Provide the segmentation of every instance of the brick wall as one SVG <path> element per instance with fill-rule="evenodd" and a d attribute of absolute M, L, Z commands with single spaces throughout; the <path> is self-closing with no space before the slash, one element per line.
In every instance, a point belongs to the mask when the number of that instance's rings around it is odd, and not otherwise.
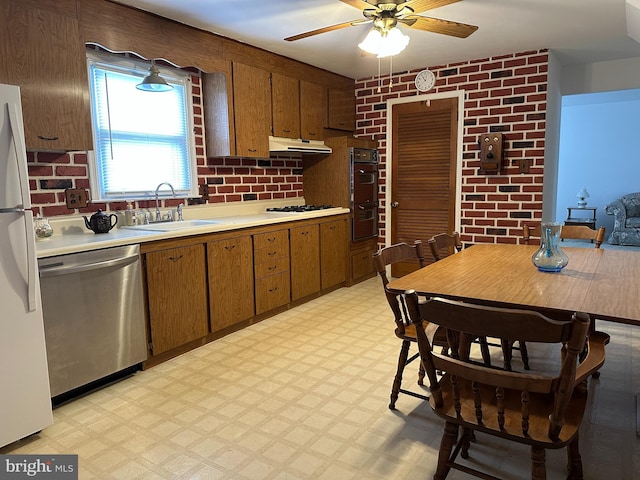
<path fill-rule="evenodd" d="M 190 203 L 198 203 L 209 202 L 213 203 L 292 198 L 303 196 L 302 185 L 302 159 L 293 157 L 259 159 L 235 157 L 231 158 L 206 158 L 204 135 L 204 122 L 201 98 L 200 79 L 198 75 L 192 75 L 192 89 L 196 143 L 197 174 L 201 197 L 190 199 Z M 89 171 L 86 152 L 53 153 L 29 151 L 27 155 L 31 196 L 34 213 L 47 217 L 77 213 L 90 213 L 98 210 L 111 211 L 124 210 L 127 202 L 100 202 L 90 203 L 87 208 L 77 209 L 67 209 L 65 201 L 65 188 L 83 188 L 89 190 L 90 197 Z M 134 208 L 155 208 L 154 200 L 134 202 Z M 163 201 L 163 206 L 176 206 L 184 201 L 180 199 L 168 199 Z"/>
<path fill-rule="evenodd" d="M 548 56 L 547 49 L 468 61 L 454 64 L 428 67 L 436 76 L 436 84 L 429 94 L 461 90 L 465 91 L 462 162 L 461 235 L 464 243 L 517 243 L 525 223 L 538 223 L 542 216 L 542 197 Z M 377 93 L 379 82 L 378 77 L 357 80 L 356 84 L 357 108 L 357 134 L 377 138 L 381 154 L 380 221 L 381 239 L 386 238 L 384 201 L 386 186 L 384 172 L 386 161 L 386 100 L 418 94 L 414 84 L 415 74 L 424 68 L 382 77 L 382 93 Z M 500 174 L 492 175 L 479 174 L 479 136 L 491 132 L 503 132 L 506 161 Z M 519 163 L 522 159 L 530 162 L 529 174 L 520 173 Z"/>

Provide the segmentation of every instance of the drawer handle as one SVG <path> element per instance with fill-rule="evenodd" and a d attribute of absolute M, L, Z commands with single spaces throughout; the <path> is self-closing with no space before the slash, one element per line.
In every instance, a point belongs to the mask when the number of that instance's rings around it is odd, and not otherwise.
<path fill-rule="evenodd" d="M 272 293 L 277 291 L 278 289 L 278 287 L 274 287 L 274 288 L 268 290 L 269 292 L 273 292 Z"/>
<path fill-rule="evenodd" d="M 248 151 L 253 153 L 257 152 L 257 149 L 248 149 Z"/>
<path fill-rule="evenodd" d="M 291 131 L 290 129 L 283 129 L 283 132 L 288 133 L 292 132 Z"/>
<path fill-rule="evenodd" d="M 48 141 L 55 141 L 59 139 L 59 137 L 58 136 L 50 137 L 40 135 L 36 136 L 41 140 Z"/>
<path fill-rule="evenodd" d="M 300 233 L 305 236 L 309 234 L 311 232 L 307 231 L 302 232 Z"/>
<path fill-rule="evenodd" d="M 269 271 L 277 269 L 277 265 L 273 265 L 273 266 L 268 267 L 268 270 L 271 270 Z"/>
<path fill-rule="evenodd" d="M 276 237 L 269 237 L 268 236 L 267 241 L 272 242 L 276 240 L 278 238 Z"/>
<path fill-rule="evenodd" d="M 235 244 L 232 245 L 223 247 L 228 251 L 233 250 L 236 246 Z"/>
<path fill-rule="evenodd" d="M 175 262 L 183 258 L 183 255 L 179 255 L 178 257 L 168 257 L 171 261 Z"/>
<path fill-rule="evenodd" d="M 272 251 L 274 252 L 268 252 L 267 255 L 272 257 L 276 255 L 277 253 L 277 251 Z"/>

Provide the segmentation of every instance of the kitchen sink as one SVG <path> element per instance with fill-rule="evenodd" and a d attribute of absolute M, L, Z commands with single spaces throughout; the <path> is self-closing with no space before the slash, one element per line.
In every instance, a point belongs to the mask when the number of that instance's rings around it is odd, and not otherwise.
<path fill-rule="evenodd" d="M 140 225 L 123 227 L 121 228 L 140 230 L 151 231 L 166 232 L 211 225 L 221 224 L 223 222 L 216 220 L 184 220 L 186 221 L 163 222 Z"/>

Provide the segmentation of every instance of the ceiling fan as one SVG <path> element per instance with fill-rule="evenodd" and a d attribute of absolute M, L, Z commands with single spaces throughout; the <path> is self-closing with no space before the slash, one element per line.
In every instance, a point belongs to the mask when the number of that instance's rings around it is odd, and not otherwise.
<path fill-rule="evenodd" d="M 367 23 L 373 23 L 373 28 L 382 32 L 388 32 L 399 24 L 416 29 L 461 38 L 465 38 L 472 34 L 479 27 L 472 25 L 417 15 L 418 13 L 455 3 L 462 0 L 339 0 L 344 3 L 361 10 L 365 18 L 346 22 L 321 28 L 285 38 L 286 41 L 293 41 L 344 28 Z"/>

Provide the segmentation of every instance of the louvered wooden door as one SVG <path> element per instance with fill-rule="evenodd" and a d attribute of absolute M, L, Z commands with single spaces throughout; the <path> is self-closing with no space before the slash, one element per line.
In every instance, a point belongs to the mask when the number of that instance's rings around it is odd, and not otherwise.
<path fill-rule="evenodd" d="M 427 263 L 431 262 L 426 243 L 431 236 L 443 232 L 452 232 L 455 224 L 456 159 L 458 98 L 443 99 L 400 104 L 393 107 L 392 117 L 393 123 L 392 136 L 391 243 L 404 242 L 411 244 L 418 238 L 424 242 Z M 391 272 L 395 276 L 403 275 L 417 269 L 417 264 L 400 264 Z"/>

